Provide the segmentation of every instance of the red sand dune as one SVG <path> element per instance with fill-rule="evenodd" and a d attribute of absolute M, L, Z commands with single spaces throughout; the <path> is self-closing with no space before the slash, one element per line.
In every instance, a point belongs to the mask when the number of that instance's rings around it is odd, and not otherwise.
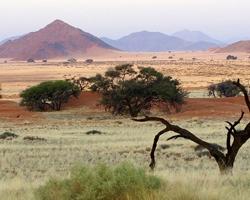
<path fill-rule="evenodd" d="M 78 97 L 77 98 L 73 97 L 69 100 L 69 102 L 63 107 L 67 108 L 71 108 L 85 106 L 93 109 L 96 108 L 100 108 L 99 104 L 100 106 L 101 95 L 97 93 L 93 92 L 84 92 Z"/>
<path fill-rule="evenodd" d="M 2 119 L 6 119 L 23 120 L 29 120 L 38 119 L 42 117 L 39 113 L 31 112 L 27 110 L 23 107 L 20 107 L 16 102 L 0 100 L 0 118 Z"/>

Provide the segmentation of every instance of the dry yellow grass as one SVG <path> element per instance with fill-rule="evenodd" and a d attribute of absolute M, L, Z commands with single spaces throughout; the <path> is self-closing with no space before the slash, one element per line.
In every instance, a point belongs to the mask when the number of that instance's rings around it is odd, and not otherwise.
<path fill-rule="evenodd" d="M 20 137 L 11 141 L 8 140 L 0 141 L 0 173 L 1 178 L 0 187 L 0 196 L 6 199 L 33 199 L 33 189 L 42 184 L 51 177 L 68 177 L 71 168 L 77 164 L 95 164 L 104 162 L 111 165 L 126 161 L 130 161 L 148 170 L 149 159 L 149 149 L 152 144 L 154 134 L 162 128 L 161 124 L 153 123 L 147 123 L 143 124 L 134 122 L 129 119 L 114 117 L 108 114 L 102 113 L 94 113 L 90 116 L 86 108 L 78 109 L 52 113 L 44 113 L 46 118 L 38 123 L 20 122 L 17 124 L 2 121 L 0 125 L 0 132 L 11 131 L 19 135 Z M 238 156 L 237 159 L 233 177 L 221 177 L 217 168 L 216 162 L 208 157 L 199 158 L 194 151 L 195 144 L 181 139 L 176 141 L 166 142 L 167 136 L 163 136 L 160 141 L 157 152 L 157 166 L 155 174 L 163 178 L 168 183 L 164 199 L 189 199 L 209 199 L 246 199 L 250 194 L 248 189 L 250 182 L 250 156 L 249 143 L 244 146 Z M 176 121 L 176 123 L 192 131 L 201 137 L 211 142 L 215 142 L 224 146 L 225 140 L 225 134 L 224 123 L 219 120 L 193 119 L 182 121 Z M 47 139 L 47 141 L 23 141 L 24 136 L 37 136 Z M 87 135 L 86 132 L 92 130 L 98 130 L 106 134 L 98 135 Z M 165 143 L 170 147 L 165 149 L 160 146 Z"/>

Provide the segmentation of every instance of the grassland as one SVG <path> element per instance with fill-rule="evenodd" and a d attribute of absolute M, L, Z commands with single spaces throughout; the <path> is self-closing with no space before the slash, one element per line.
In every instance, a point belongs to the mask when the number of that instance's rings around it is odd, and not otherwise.
<path fill-rule="evenodd" d="M 22 110 L 14 106 L 12 119 L 4 118 L 0 111 L 0 133 L 7 131 L 17 134 L 18 138 L 11 140 L 0 140 L 0 200 L 34 200 L 33 191 L 51 178 L 69 178 L 71 168 L 77 165 L 95 165 L 99 163 L 105 163 L 112 166 L 125 161 L 129 161 L 164 180 L 166 184 L 160 191 L 161 199 L 182 200 L 217 200 L 249 199 L 250 193 L 249 189 L 250 183 L 250 142 L 243 146 L 239 154 L 235 166 L 233 177 L 221 177 L 215 161 L 208 156 L 199 157 L 194 149 L 196 145 L 183 139 L 166 142 L 167 136 L 162 136 L 157 149 L 157 166 L 155 171 L 151 172 L 148 167 L 150 160 L 149 154 L 155 133 L 163 128 L 159 123 L 147 123 L 143 124 L 134 122 L 128 118 L 116 117 L 102 111 L 89 109 L 88 107 L 72 108 L 59 112 L 51 112 L 39 114 L 23 114 L 18 118 Z M 20 62 L 12 62 L 0 64 L 1 71 L 0 76 L 3 97 L 12 101 L 19 101 L 18 93 L 24 89 L 41 81 L 48 80 L 62 79 L 66 76 L 89 76 L 106 71 L 107 68 L 129 61 L 137 66 L 152 66 L 164 73 L 179 79 L 187 90 L 191 92 L 190 97 L 206 97 L 205 88 L 208 84 L 229 78 L 241 78 L 244 83 L 248 85 L 250 74 L 250 63 L 246 55 L 242 55 L 238 61 L 225 61 L 225 55 L 221 55 L 217 58 L 213 55 L 195 53 L 191 54 L 175 54 L 173 60 L 168 59 L 169 53 L 163 54 L 157 54 L 158 60 L 152 60 L 153 53 L 140 55 L 122 55 L 115 58 L 93 59 L 97 61 L 90 65 L 81 62 L 75 65 L 66 66 L 60 61 L 50 61 L 44 64 L 39 62 L 31 64 Z M 243 103 L 233 102 L 215 101 L 210 103 L 206 100 L 192 99 L 185 112 L 170 117 L 173 122 L 190 130 L 205 140 L 225 146 L 226 135 L 225 120 L 233 120 L 237 118 Z M 45 139 L 46 140 L 24 140 L 28 135 Z M 94 130 L 99 131 L 103 134 L 86 134 Z M 5 115 L 11 111 L 11 107 L 5 110 Z M 199 109 L 194 110 L 194 106 L 199 104 Z M 162 113 L 155 113 L 155 115 L 162 115 Z M 194 56 L 197 60 L 191 61 Z M 241 124 L 243 128 L 246 121 Z M 185 59 L 180 61 L 181 56 Z M 246 115 L 246 120 L 250 118 Z"/>
<path fill-rule="evenodd" d="M 117 164 L 125 161 L 129 161 L 148 170 L 148 166 L 150 158 L 149 153 L 154 134 L 162 128 L 161 124 L 153 123 L 139 124 L 128 119 L 124 118 L 114 117 L 108 114 L 100 112 L 92 113 L 91 118 L 87 109 L 85 108 L 52 113 L 44 113 L 44 119 L 37 123 L 26 121 L 12 123 L 5 121 L 1 121 L 0 128 L 0 132 L 8 131 L 16 133 L 20 137 L 12 140 L 2 140 L 0 147 L 0 173 L 1 178 L 0 187 L 0 196 L 6 199 L 33 199 L 32 190 L 42 184 L 51 177 L 68 177 L 71 168 L 78 164 L 87 164 L 94 165 L 100 163 L 105 163 L 111 165 Z M 210 158 L 206 156 L 199 158 L 194 150 L 195 144 L 182 140 L 167 142 L 167 136 L 163 136 L 159 144 L 157 151 L 157 167 L 154 173 L 163 178 L 171 189 L 169 196 L 179 193 L 184 196 L 176 196 L 175 199 L 188 199 L 186 195 L 190 196 L 190 199 L 203 199 L 207 194 L 207 199 L 247 199 L 250 194 L 248 189 L 250 182 L 250 152 L 249 148 L 250 144 L 245 145 L 238 156 L 233 177 L 220 177 L 216 163 Z M 192 131 L 201 137 L 209 141 L 218 143 L 224 146 L 226 133 L 222 119 L 212 120 L 208 120 L 195 118 L 186 120 L 177 120 L 176 123 Z M 36 136 L 46 139 L 46 141 L 26 141 L 22 139 L 27 136 Z M 87 131 L 98 130 L 104 134 L 100 134 L 87 135 Z M 194 193 L 197 197 L 193 198 Z"/>

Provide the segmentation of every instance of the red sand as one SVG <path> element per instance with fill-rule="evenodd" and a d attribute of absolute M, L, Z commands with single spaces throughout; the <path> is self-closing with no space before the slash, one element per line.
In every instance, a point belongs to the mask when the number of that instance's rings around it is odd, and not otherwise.
<path fill-rule="evenodd" d="M 0 100 L 0 118 L 3 119 L 21 120 L 30 120 L 37 119 L 42 117 L 41 114 L 33 112 L 31 112 L 27 110 L 23 107 L 20 107 L 16 102 Z"/>
<path fill-rule="evenodd" d="M 225 118 L 240 115 L 241 109 L 247 113 L 248 113 L 243 97 L 237 97 L 235 98 L 191 98 L 187 99 L 186 104 L 182 106 L 182 110 L 180 113 L 176 113 L 172 115 L 173 117 L 188 118 L 196 117 L 207 118 L 205 117 L 214 118 Z M 0 101 L 0 118 L 17 119 L 29 119 L 40 118 L 42 117 L 41 113 L 28 112 L 25 108 L 19 106 L 17 103 L 9 101 Z M 76 108 L 84 106 L 94 110 L 99 109 L 103 109 L 98 105 L 101 98 L 100 94 L 95 93 L 91 92 L 85 92 L 77 98 L 71 98 L 69 102 L 63 107 L 67 109 Z"/>
<path fill-rule="evenodd" d="M 241 110 L 246 111 L 244 112 L 248 113 L 248 111 L 244 101 L 244 97 L 237 97 L 233 98 L 188 98 L 185 103 L 182 107 L 181 113 L 174 113 L 173 116 L 180 117 L 188 118 L 193 117 L 221 117 L 236 116 L 240 115 Z M 102 109 L 98 105 L 101 99 L 100 94 L 89 92 L 85 92 L 78 97 L 78 99 L 72 98 L 69 102 L 65 107 L 68 108 L 72 108 L 77 107 L 86 106 L 93 109 Z"/>

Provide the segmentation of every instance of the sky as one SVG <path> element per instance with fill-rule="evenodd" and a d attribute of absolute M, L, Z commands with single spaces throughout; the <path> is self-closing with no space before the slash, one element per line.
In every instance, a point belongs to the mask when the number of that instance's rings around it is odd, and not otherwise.
<path fill-rule="evenodd" d="M 145 30 L 152 31 L 157 31 L 170 34 L 183 29 L 198 30 L 204 32 L 217 39 L 225 41 L 234 38 L 242 38 L 250 36 L 250 11 L 249 13 L 250 4 L 250 0 L 1 0 L 0 6 L 1 10 L 0 15 L 0 22 L 1 26 L 0 33 L 0 40 L 13 36 L 20 35 L 38 30 L 56 19 L 60 19 L 85 31 L 100 37 L 105 36 L 115 39 L 133 32 Z"/>

